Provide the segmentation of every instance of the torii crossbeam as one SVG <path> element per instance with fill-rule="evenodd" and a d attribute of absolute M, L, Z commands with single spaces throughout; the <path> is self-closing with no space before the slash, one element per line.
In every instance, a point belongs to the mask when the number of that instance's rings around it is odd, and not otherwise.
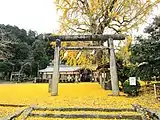
<path fill-rule="evenodd" d="M 56 35 L 48 37 L 49 40 L 52 41 L 56 41 L 54 40 L 58 39 L 62 41 L 106 41 L 110 38 L 112 38 L 114 40 L 124 40 L 125 39 L 125 35 L 121 34 L 106 34 L 104 35 L 96 34 L 94 35 Z"/>
<path fill-rule="evenodd" d="M 84 47 L 62 47 L 61 50 L 88 50 L 101 49 L 109 49 L 109 47 L 101 46 L 88 46 Z"/>

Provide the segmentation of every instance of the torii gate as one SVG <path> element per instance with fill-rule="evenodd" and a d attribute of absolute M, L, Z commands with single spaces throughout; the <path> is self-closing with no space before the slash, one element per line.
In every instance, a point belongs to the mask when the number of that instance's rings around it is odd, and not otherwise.
<path fill-rule="evenodd" d="M 96 49 L 106 49 L 106 48 L 110 50 L 110 73 L 111 77 L 112 91 L 113 95 L 118 96 L 119 94 L 119 87 L 117 71 L 116 62 L 114 47 L 113 40 L 123 40 L 125 39 L 125 35 L 121 34 L 107 34 L 103 35 L 98 34 L 94 35 L 58 35 L 50 36 L 47 38 L 51 41 L 55 41 L 56 43 L 54 57 L 54 65 L 53 78 L 51 82 L 51 95 L 53 96 L 57 96 L 58 94 L 58 90 L 59 74 L 60 58 L 59 54 L 61 49 L 61 41 L 99 41 L 108 42 L 109 47 L 100 46 L 96 46 L 80 47 L 65 47 L 62 49 L 70 50 L 74 50 L 91 49 L 89 50 Z"/>

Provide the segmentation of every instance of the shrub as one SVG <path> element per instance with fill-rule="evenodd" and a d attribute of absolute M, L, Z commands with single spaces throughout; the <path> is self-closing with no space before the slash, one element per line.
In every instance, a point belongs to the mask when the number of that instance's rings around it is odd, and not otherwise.
<path fill-rule="evenodd" d="M 129 80 L 126 80 L 123 85 L 124 86 L 123 90 L 124 88 L 124 93 L 126 93 L 130 96 L 138 96 L 140 87 L 140 83 L 137 81 L 136 80 L 136 85 L 130 85 Z"/>

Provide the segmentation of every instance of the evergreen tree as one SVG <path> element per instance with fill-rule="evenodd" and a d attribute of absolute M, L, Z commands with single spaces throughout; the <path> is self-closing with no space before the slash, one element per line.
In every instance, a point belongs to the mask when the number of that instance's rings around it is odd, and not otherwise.
<path fill-rule="evenodd" d="M 159 77 L 160 71 L 160 16 L 155 18 L 153 23 L 146 28 L 145 29 L 145 33 L 148 33 L 148 37 L 147 38 L 139 37 L 136 38 L 136 42 L 132 47 L 132 62 L 137 65 L 136 70 L 137 75 L 141 77 L 143 79 L 150 80 L 152 76 L 153 77 Z"/>

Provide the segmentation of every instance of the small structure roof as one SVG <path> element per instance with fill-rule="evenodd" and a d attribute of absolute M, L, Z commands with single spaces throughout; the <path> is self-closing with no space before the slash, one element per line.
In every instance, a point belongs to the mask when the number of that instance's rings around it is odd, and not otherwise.
<path fill-rule="evenodd" d="M 60 65 L 60 70 L 58 71 L 62 72 L 66 72 L 79 71 L 77 70 L 81 69 L 81 67 L 75 66 L 74 66 Z M 42 73 L 49 72 L 53 72 L 54 68 L 54 66 L 47 66 L 47 68 L 40 70 L 38 71 Z"/>

